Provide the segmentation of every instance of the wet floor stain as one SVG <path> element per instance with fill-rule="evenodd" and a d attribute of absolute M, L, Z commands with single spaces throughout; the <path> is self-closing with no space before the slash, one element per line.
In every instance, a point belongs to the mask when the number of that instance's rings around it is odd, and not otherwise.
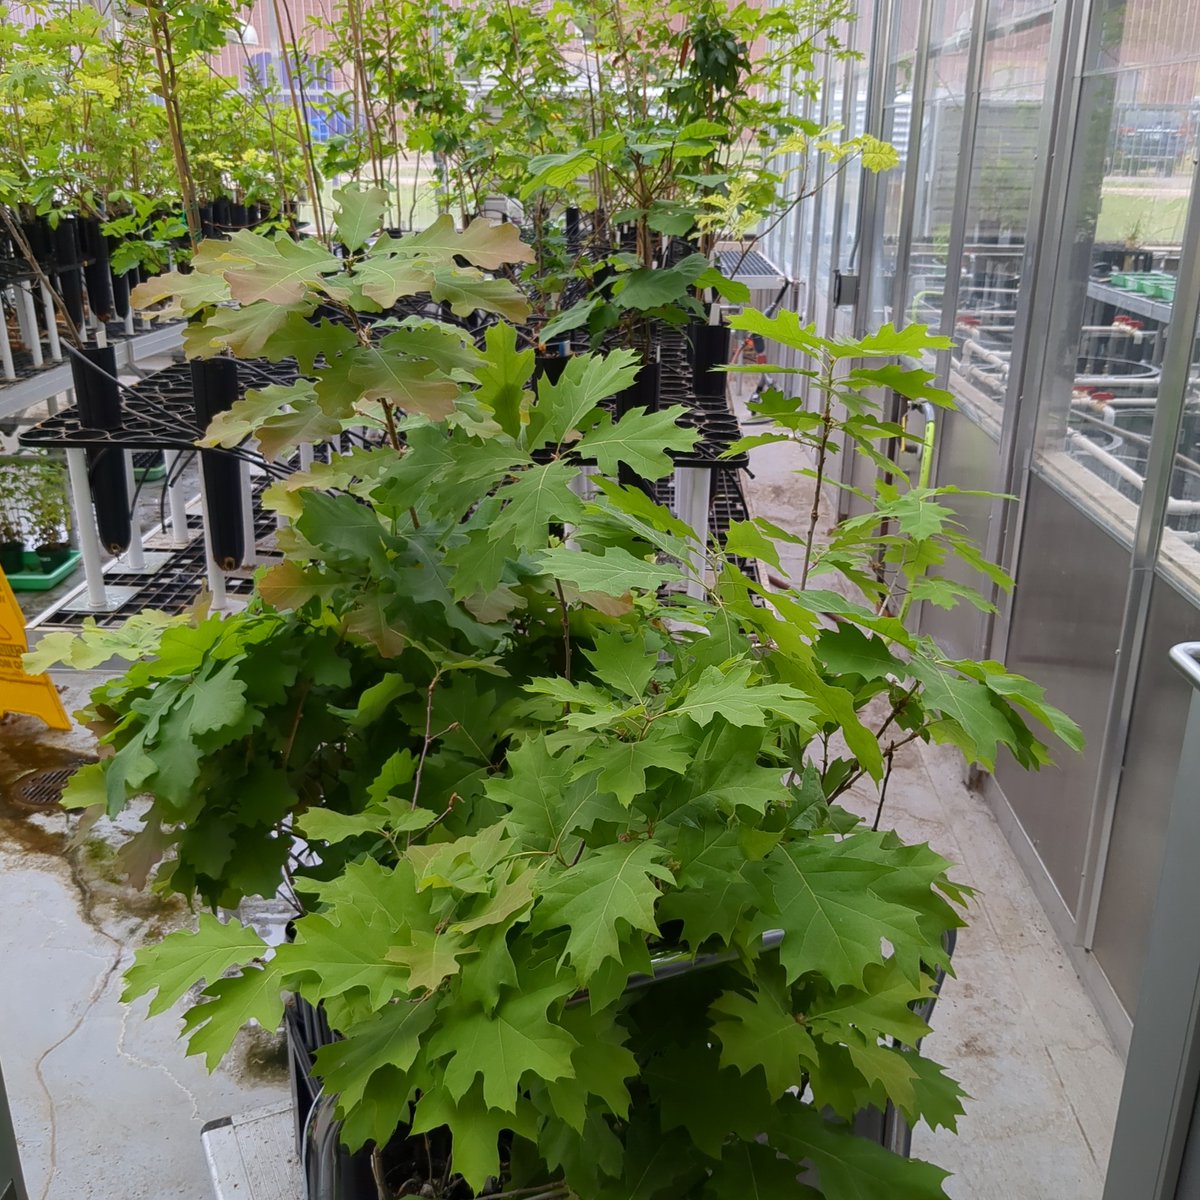
<path fill-rule="evenodd" d="M 41 772 L 73 767 L 88 759 L 76 747 L 65 743 L 30 718 L 10 717 L 0 721 L 0 844 L 30 853 L 61 857 L 67 848 L 70 832 L 66 816 L 44 809 L 40 812 L 19 800 L 20 783 Z"/>

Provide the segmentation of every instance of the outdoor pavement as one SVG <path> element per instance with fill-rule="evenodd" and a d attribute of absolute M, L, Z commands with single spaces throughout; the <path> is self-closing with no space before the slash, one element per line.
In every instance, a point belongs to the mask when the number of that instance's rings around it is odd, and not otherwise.
<path fill-rule="evenodd" d="M 20 811 L 12 802 L 13 783 L 27 771 L 51 768 L 91 748 L 86 733 L 48 734 L 29 718 L 0 721 L 0 1050 L 31 1200 L 212 1200 L 199 1134 L 205 1122 L 287 1100 L 286 1072 L 279 1040 L 261 1032 L 245 1038 L 213 1076 L 176 1041 L 177 1013 L 147 1020 L 145 999 L 130 1007 L 120 1004 L 121 974 L 142 942 L 188 922 L 188 913 L 122 886 L 111 855 L 126 833 L 103 822 L 71 842 L 73 818 Z M 959 1136 L 917 1130 L 913 1151 L 955 1172 L 947 1188 L 954 1200 L 1095 1200 L 1099 1198 L 1122 1076 L 1121 1063 L 985 802 L 962 783 L 962 764 L 953 751 L 913 746 L 899 756 L 883 820 L 909 839 L 926 840 L 958 866 L 954 877 L 979 891 L 955 955 L 956 978 L 947 980 L 926 1048 L 973 1096 Z M 760 514 L 797 529 L 810 503 L 811 481 L 791 474 L 802 460 L 781 448 L 756 450 L 749 500 Z M 63 674 L 67 709 L 79 707 L 89 680 Z M 872 814 L 875 802 L 865 793 L 851 801 Z"/>

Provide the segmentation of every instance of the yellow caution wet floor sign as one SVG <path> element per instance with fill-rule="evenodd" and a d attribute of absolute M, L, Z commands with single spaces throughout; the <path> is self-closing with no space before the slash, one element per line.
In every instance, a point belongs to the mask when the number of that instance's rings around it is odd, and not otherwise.
<path fill-rule="evenodd" d="M 4 573 L 0 569 L 0 717 L 10 711 L 38 717 L 53 729 L 70 730 L 71 722 L 63 707 L 56 688 L 48 675 L 27 675 L 23 668 L 21 658 L 28 648 L 23 614 Z"/>

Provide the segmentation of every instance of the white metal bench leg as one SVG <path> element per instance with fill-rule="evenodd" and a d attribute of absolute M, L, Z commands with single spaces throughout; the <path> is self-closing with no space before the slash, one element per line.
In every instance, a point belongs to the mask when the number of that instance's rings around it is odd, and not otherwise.
<path fill-rule="evenodd" d="M 131 505 L 130 522 L 131 530 L 129 547 L 126 553 L 126 558 L 131 569 L 139 571 L 145 569 L 145 560 L 140 523 L 137 514 L 134 498 L 137 493 L 133 462 L 133 451 L 124 451 L 127 492 Z"/>
<path fill-rule="evenodd" d="M 164 453 L 167 493 L 173 543 L 179 547 L 187 546 L 189 540 L 186 509 L 186 499 L 181 478 L 181 467 L 182 451 L 169 451 Z"/>
<path fill-rule="evenodd" d="M 691 550 L 686 566 L 688 578 L 687 594 L 695 598 L 701 598 L 705 595 L 706 550 L 708 542 L 710 500 L 712 473 L 709 468 L 681 467 L 675 468 L 675 515 L 695 532 L 696 543 Z"/>
<path fill-rule="evenodd" d="M 76 535 L 84 569 L 89 607 L 99 610 L 107 609 L 108 604 L 103 575 L 102 552 L 93 512 L 85 449 L 69 448 L 66 453 L 74 512 Z"/>
<path fill-rule="evenodd" d="M 21 324 L 24 339 L 32 356 L 34 367 L 41 367 L 44 362 L 41 340 L 31 288 L 29 282 L 19 282 L 16 287 L 19 312 L 23 317 Z"/>
<path fill-rule="evenodd" d="M 0 366 L 3 370 L 4 378 L 11 381 L 16 379 L 16 375 L 4 309 L 4 302 L 3 289 L 0 289 Z"/>

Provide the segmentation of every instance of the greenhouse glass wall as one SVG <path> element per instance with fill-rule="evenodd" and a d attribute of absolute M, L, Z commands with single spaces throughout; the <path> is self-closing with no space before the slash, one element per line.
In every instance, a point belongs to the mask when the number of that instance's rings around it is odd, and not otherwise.
<path fill-rule="evenodd" d="M 955 504 L 966 527 L 1016 578 L 1013 593 L 996 595 L 997 614 L 926 607 L 920 625 L 956 654 L 1000 659 L 1044 683 L 1052 700 L 1082 721 L 1088 751 L 1032 776 L 1002 762 L 983 785 L 1119 1044 L 1127 1043 L 1137 999 L 1188 699 L 1187 685 L 1167 664 L 1170 645 L 1200 636 L 1200 409 L 1196 334 L 1200 289 L 1200 205 L 1195 204 L 1200 123 L 1200 7 L 1188 0 L 894 0 L 864 10 L 845 37 L 862 56 L 830 63 L 810 116 L 887 137 L 900 151 L 902 167 L 881 177 L 847 170 L 767 235 L 768 247 L 794 281 L 791 301 L 821 332 L 865 332 L 884 322 L 929 324 L 953 342 L 930 367 L 955 397 L 957 411 L 938 415 L 934 483 L 1012 495 L 1013 500 L 965 494 Z M 906 413 L 895 409 L 920 437 L 921 412 Z"/>

